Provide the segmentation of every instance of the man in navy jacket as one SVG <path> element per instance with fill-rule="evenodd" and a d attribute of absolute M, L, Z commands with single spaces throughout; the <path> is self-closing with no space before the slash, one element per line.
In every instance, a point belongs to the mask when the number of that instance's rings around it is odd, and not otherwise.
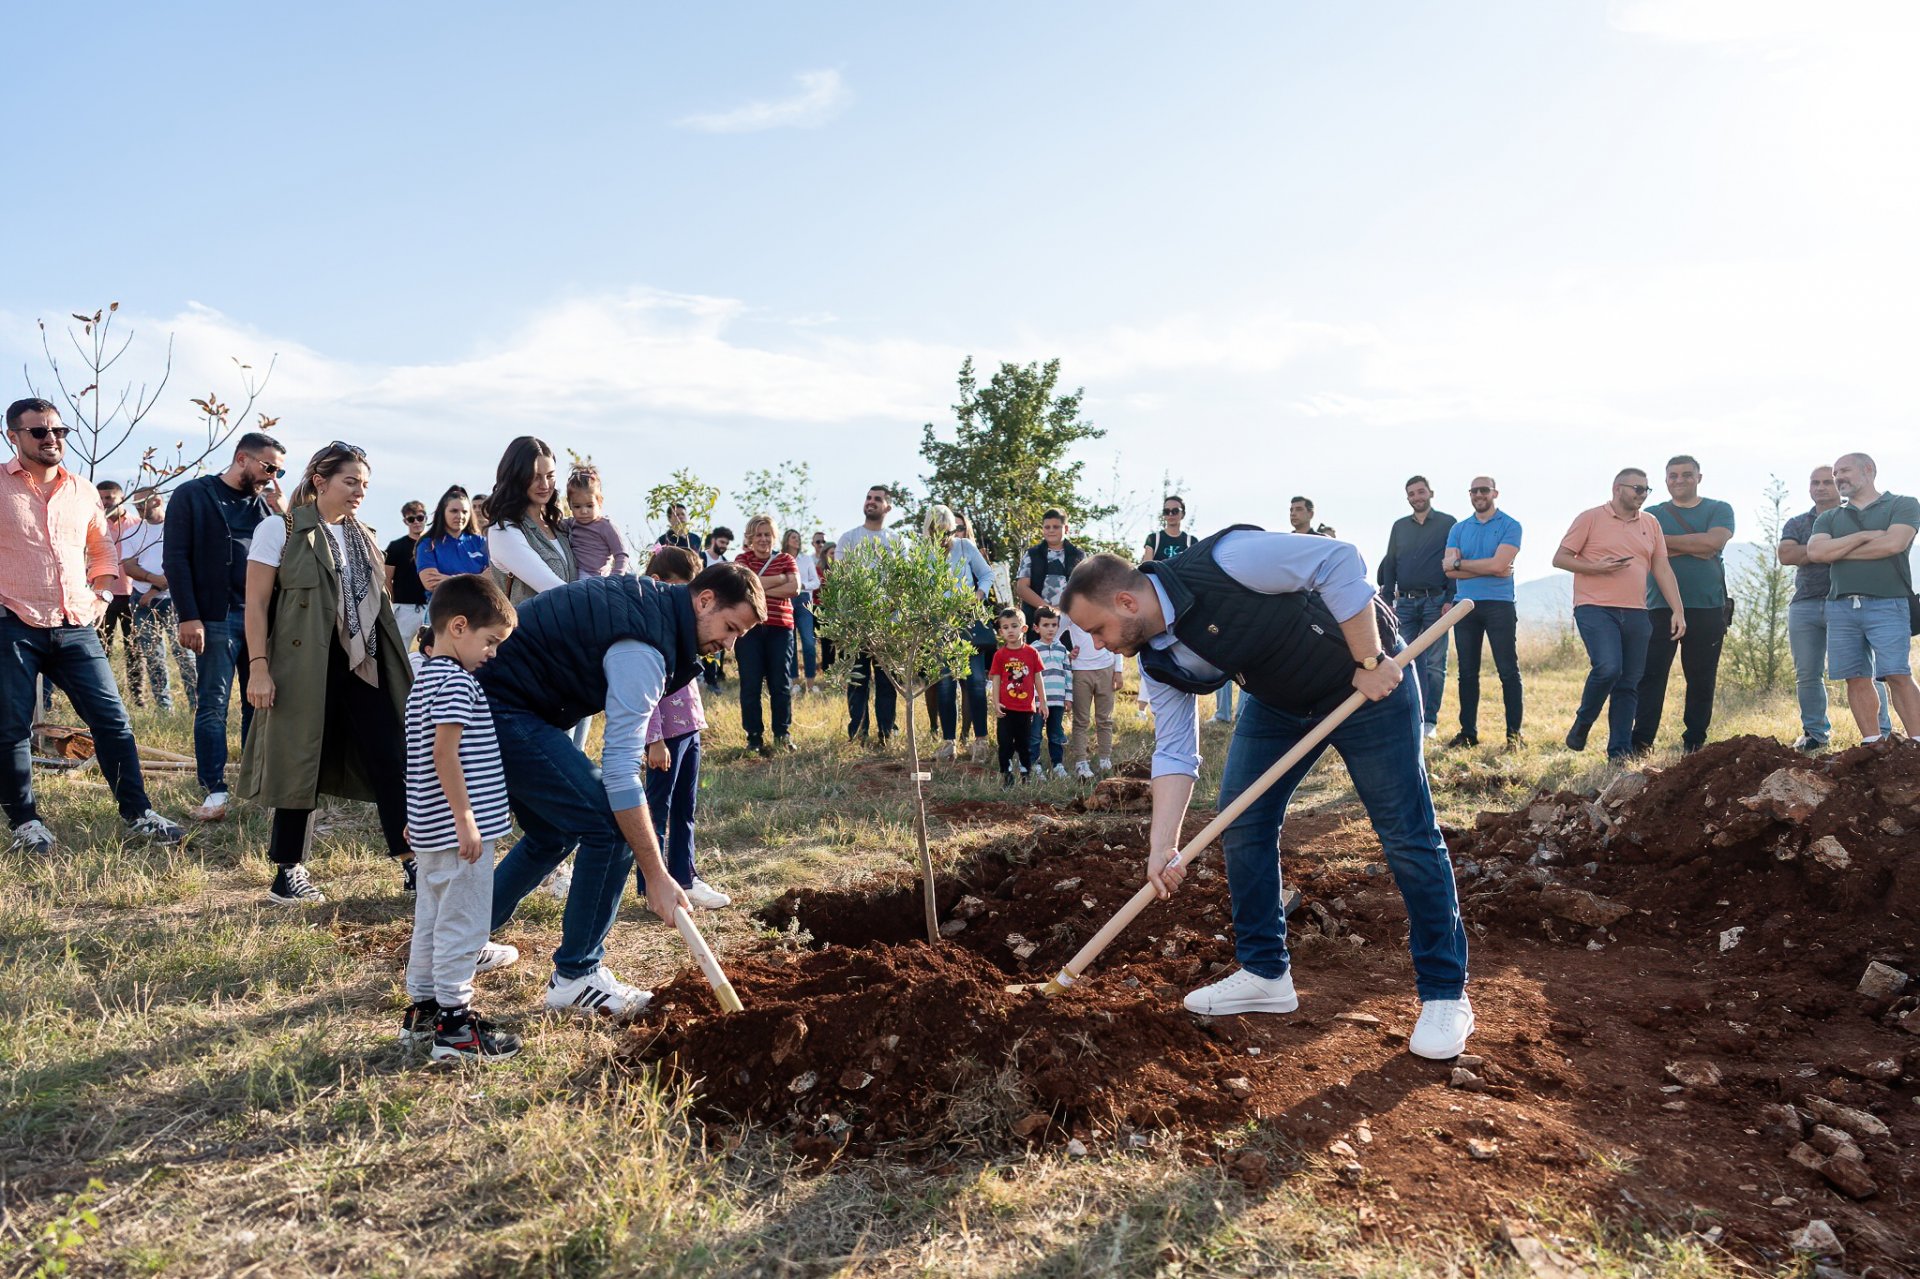
<path fill-rule="evenodd" d="M 177 611 L 179 643 L 199 656 L 194 741 L 197 777 L 207 797 L 190 815 L 201 821 L 216 821 L 226 816 L 227 712 L 237 671 L 241 690 L 243 743 L 250 724 L 251 710 L 245 699 L 248 659 L 243 648 L 246 564 L 253 531 L 272 511 L 264 494 L 277 491 L 274 483 L 284 474 L 285 446 L 264 433 L 250 432 L 240 436 L 230 465 L 221 473 L 192 480 L 176 489 L 165 526 L 163 569 Z"/>

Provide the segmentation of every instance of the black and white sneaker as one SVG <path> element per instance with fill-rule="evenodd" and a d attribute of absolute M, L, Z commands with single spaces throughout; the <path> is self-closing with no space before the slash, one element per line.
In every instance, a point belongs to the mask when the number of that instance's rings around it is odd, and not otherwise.
<path fill-rule="evenodd" d="M 620 1019 L 638 1013 L 651 999 L 651 992 L 628 985 L 620 981 L 603 965 L 585 975 L 575 978 L 564 978 L 556 972 L 551 976 L 545 996 L 545 1006 L 551 1011 L 573 1013 L 586 1016 L 605 1015 Z"/>
<path fill-rule="evenodd" d="M 269 899 L 277 903 L 291 905 L 304 905 L 319 904 L 326 901 L 325 895 L 310 879 L 304 865 L 281 866 L 269 890 Z"/>
<path fill-rule="evenodd" d="M 180 843 L 185 833 L 182 827 L 149 808 L 139 817 L 125 822 L 125 828 L 130 835 L 140 837 L 157 844 L 172 845 Z"/>
<path fill-rule="evenodd" d="M 520 1051 L 522 1044 L 520 1037 L 498 1030 L 493 1023 L 479 1016 L 470 1008 L 441 1010 L 438 1015 L 430 1053 L 433 1060 L 497 1061 L 511 1058 Z"/>
<path fill-rule="evenodd" d="M 402 862 L 403 882 L 403 891 L 410 894 L 417 893 L 417 863 L 415 859 L 409 858 Z"/>
<path fill-rule="evenodd" d="M 403 1046 L 423 1046 L 431 1042 L 434 1036 L 439 1009 L 436 999 L 430 998 L 410 1004 L 403 1017 L 399 1034 L 399 1039 Z"/>
<path fill-rule="evenodd" d="M 50 829 L 41 820 L 35 819 L 18 824 L 12 831 L 11 850 L 40 855 L 50 854 L 56 846 L 56 840 Z"/>

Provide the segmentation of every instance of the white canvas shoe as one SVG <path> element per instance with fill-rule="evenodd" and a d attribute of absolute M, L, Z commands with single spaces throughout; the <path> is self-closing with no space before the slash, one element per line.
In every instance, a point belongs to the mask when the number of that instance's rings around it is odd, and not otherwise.
<path fill-rule="evenodd" d="M 1464 996 L 1456 1000 L 1429 1000 L 1422 1003 L 1419 1019 L 1409 1039 L 1408 1050 L 1415 1055 L 1434 1060 L 1448 1060 L 1461 1054 L 1475 1027 L 1475 1020 L 1469 998 Z"/>
<path fill-rule="evenodd" d="M 684 890 L 689 901 L 697 907 L 710 910 L 723 908 L 731 905 L 733 900 L 731 896 L 714 888 L 703 880 L 696 877 L 691 885 Z"/>
<path fill-rule="evenodd" d="M 1290 1013 L 1298 1008 L 1298 999 L 1290 970 L 1277 979 L 1264 978 L 1244 969 L 1237 969 L 1222 980 L 1196 990 L 1185 997 L 1184 1005 L 1189 1011 L 1206 1015 L 1224 1015 L 1249 1012 Z"/>

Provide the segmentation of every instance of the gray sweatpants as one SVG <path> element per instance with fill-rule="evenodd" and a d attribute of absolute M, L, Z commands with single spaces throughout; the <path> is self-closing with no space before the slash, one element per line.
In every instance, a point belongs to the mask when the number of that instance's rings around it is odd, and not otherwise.
<path fill-rule="evenodd" d="M 481 857 L 473 863 L 463 861 L 455 850 L 416 853 L 417 883 L 415 921 L 405 983 L 410 1001 L 434 1000 L 444 1009 L 466 1008 L 471 1002 L 477 959 L 488 938 L 492 909 L 495 843 L 485 840 Z"/>

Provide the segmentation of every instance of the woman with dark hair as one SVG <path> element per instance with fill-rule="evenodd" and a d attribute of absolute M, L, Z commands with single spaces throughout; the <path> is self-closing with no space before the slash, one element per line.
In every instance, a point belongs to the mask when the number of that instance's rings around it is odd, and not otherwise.
<path fill-rule="evenodd" d="M 926 513 L 924 527 L 925 538 L 942 546 L 958 578 L 970 588 L 982 603 L 993 587 L 992 572 L 973 541 L 959 534 L 959 515 L 946 505 L 934 504 Z M 967 635 L 974 645 L 968 673 L 964 678 L 967 714 L 973 738 L 972 763 L 984 762 L 987 740 L 985 695 L 988 660 L 993 650 L 991 630 L 981 615 Z M 933 758 L 940 763 L 955 759 L 961 680 L 948 673 L 929 690 L 935 701 L 935 711 L 942 742 Z"/>
<path fill-rule="evenodd" d="M 555 457 L 549 446 L 534 436 L 522 436 L 511 441 L 498 464 L 495 487 L 489 496 L 486 512 L 489 528 L 487 542 L 492 565 L 506 577 L 509 600 L 517 606 L 536 595 L 575 580 L 577 569 L 565 532 Z"/>
<path fill-rule="evenodd" d="M 490 563 L 485 536 L 472 527 L 475 520 L 474 505 L 464 487 L 454 484 L 440 498 L 427 531 L 416 546 L 416 567 L 429 593 L 448 577 L 466 574 L 484 574 Z"/>
<path fill-rule="evenodd" d="M 272 809 L 267 855 L 279 868 L 268 896 L 283 905 L 325 901 L 304 867 L 319 794 L 375 802 L 388 852 L 405 863 L 411 885 L 411 857 L 406 840 L 404 709 L 412 679 L 405 638 L 399 632 L 384 584 L 383 561 L 369 530 L 356 519 L 370 476 L 364 451 L 355 446 L 335 441 L 312 456 L 283 516 L 264 520 L 254 532 L 247 567 L 245 625 L 251 673 L 245 694 L 255 713 L 244 751 L 238 793 Z"/>

